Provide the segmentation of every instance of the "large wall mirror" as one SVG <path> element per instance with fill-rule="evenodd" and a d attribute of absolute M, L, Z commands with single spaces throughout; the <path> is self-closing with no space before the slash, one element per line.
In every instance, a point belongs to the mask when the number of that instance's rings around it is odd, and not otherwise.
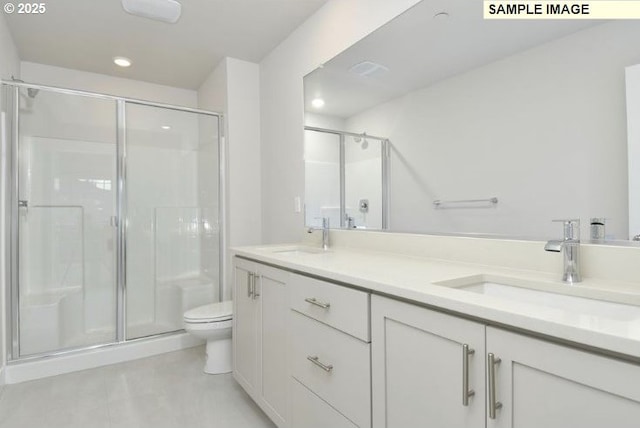
<path fill-rule="evenodd" d="M 640 232 L 640 172 L 633 155 L 635 146 L 640 158 L 640 68 L 633 66 L 640 63 L 640 21 L 565 21 L 484 20 L 481 3 L 476 0 L 422 1 L 305 77 L 305 205 L 307 225 L 316 225 L 320 217 L 330 217 L 332 227 L 382 229 L 403 232 L 459 234 L 540 239 L 561 236 L 561 226 L 551 220 L 581 218 L 583 240 L 627 241 Z"/>

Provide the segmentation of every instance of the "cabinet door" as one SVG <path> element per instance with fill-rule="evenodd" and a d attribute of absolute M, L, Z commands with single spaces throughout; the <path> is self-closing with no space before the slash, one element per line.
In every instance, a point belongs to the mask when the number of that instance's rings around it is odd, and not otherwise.
<path fill-rule="evenodd" d="M 487 352 L 493 353 L 501 361 L 495 365 L 495 401 L 501 403 L 502 407 L 497 409 L 495 419 L 488 418 L 487 427 L 548 428 L 637 428 L 640 424 L 640 366 L 494 328 L 488 327 L 486 339 Z"/>
<path fill-rule="evenodd" d="M 233 347 L 234 377 L 249 394 L 253 395 L 257 389 L 258 369 L 258 331 L 257 304 L 251 292 L 250 276 L 255 272 L 255 264 L 236 258 L 234 262 L 234 305 L 233 328 Z"/>
<path fill-rule="evenodd" d="M 377 296 L 372 296 L 372 362 L 373 428 L 406 428 L 421 427 L 456 428 L 485 426 L 484 345 L 484 325 L 429 310 L 421 307 Z M 463 393 L 474 390 L 467 403 L 463 404 Z M 464 344 L 474 352 L 463 357 Z M 468 370 L 463 370 L 466 359 Z M 469 382 L 463 382 L 465 373 Z"/>
<path fill-rule="evenodd" d="M 288 333 L 287 316 L 289 311 L 288 307 L 286 286 L 289 273 L 279 269 L 258 265 L 259 280 L 256 292 L 259 303 L 260 335 L 259 347 L 260 369 L 260 377 L 259 400 L 262 408 L 275 423 L 281 427 L 286 425 L 287 415 L 288 367 L 286 350 L 288 349 Z"/>

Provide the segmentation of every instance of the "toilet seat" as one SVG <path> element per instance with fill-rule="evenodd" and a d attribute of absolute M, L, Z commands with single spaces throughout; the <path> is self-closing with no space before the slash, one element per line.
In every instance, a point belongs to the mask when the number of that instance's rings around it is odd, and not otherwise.
<path fill-rule="evenodd" d="M 200 324 L 205 323 L 209 324 L 216 323 L 231 324 L 233 307 L 232 309 L 232 301 L 225 301 L 223 302 L 219 302 L 197 307 L 184 313 L 184 322 L 190 324 Z"/>

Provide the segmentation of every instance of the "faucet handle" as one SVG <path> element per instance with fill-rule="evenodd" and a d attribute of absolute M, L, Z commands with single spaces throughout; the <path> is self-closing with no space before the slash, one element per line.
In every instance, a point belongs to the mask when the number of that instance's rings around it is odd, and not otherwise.
<path fill-rule="evenodd" d="M 562 222 L 564 231 L 564 240 L 580 240 L 580 219 L 555 219 L 551 222 Z"/>

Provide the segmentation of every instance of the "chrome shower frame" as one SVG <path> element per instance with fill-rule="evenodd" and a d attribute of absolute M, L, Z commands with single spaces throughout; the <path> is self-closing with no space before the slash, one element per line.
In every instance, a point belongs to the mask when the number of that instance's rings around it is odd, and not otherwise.
<path fill-rule="evenodd" d="M 5 238 L 3 245 L 5 273 L 3 280 L 5 284 L 5 304 L 6 358 L 7 362 L 40 359 L 133 342 L 180 333 L 185 330 L 162 333 L 142 338 L 126 339 L 126 293 L 127 287 L 126 268 L 127 216 L 126 197 L 126 104 L 135 104 L 209 116 L 217 118 L 218 140 L 218 208 L 219 251 L 218 294 L 221 300 L 224 296 L 226 277 L 226 246 L 227 238 L 226 215 L 226 142 L 224 130 L 224 116 L 220 113 L 206 110 L 150 101 L 72 89 L 14 81 L 0 80 L 4 94 L 11 94 L 10 99 L 1 99 L 6 107 L 11 106 L 11 119 L 2 115 L 2 147 L 4 152 L 2 158 L 2 189 L 4 209 L 4 222 L 2 226 Z M 20 288 L 19 268 L 20 264 L 19 233 L 19 161 L 18 154 L 20 109 L 19 96 L 21 87 L 34 94 L 41 90 L 62 94 L 81 96 L 115 101 L 116 123 L 116 170 L 117 178 L 116 211 L 117 244 L 115 289 L 116 295 L 116 330 L 115 341 L 102 344 L 69 348 L 21 357 L 19 352 L 20 348 L 19 326 L 20 320 L 19 308 Z"/>

